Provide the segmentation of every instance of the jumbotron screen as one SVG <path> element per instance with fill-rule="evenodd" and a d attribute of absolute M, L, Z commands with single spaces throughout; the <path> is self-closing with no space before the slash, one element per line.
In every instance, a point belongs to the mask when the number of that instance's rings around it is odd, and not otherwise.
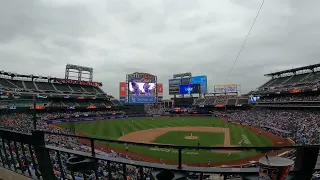
<path fill-rule="evenodd" d="M 130 82 L 129 83 L 129 89 L 131 96 L 138 96 L 136 97 L 143 96 L 155 96 L 155 90 L 156 86 L 155 83 L 148 83 L 136 82 L 132 81 Z"/>
<path fill-rule="evenodd" d="M 200 84 L 191 84 L 187 85 L 180 85 L 179 88 L 179 93 L 182 94 L 191 94 L 200 93 Z"/>

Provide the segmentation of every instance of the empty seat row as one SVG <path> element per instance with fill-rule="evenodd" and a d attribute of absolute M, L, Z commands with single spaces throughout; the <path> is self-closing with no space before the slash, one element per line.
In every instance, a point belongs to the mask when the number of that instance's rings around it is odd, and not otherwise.
<path fill-rule="evenodd" d="M 237 101 L 237 99 L 228 99 L 227 104 L 228 105 L 235 105 Z"/>
<path fill-rule="evenodd" d="M 239 98 L 237 102 L 237 104 L 248 104 L 249 103 L 249 99 L 247 98 Z"/>
<path fill-rule="evenodd" d="M 52 84 L 53 83 L 49 83 L 37 82 L 36 84 L 38 88 L 38 89 L 43 90 L 48 90 L 55 91 L 55 89 Z"/>
<path fill-rule="evenodd" d="M 86 93 L 84 92 L 91 93 L 96 93 L 105 94 L 103 90 L 101 88 L 97 87 L 81 85 L 69 84 L 71 85 L 65 84 L 61 84 L 51 83 L 41 82 L 25 81 L 8 79 L 4 79 L 0 78 L 0 87 L 11 88 L 15 89 L 16 88 L 34 90 L 52 91 L 71 92 L 77 92 Z"/>
<path fill-rule="evenodd" d="M 10 81 L 6 79 L 0 79 L 0 83 L 3 87 L 12 88 L 18 88 L 12 83 L 10 83 Z"/>
<path fill-rule="evenodd" d="M 320 72 L 315 72 L 313 73 L 298 74 L 296 75 L 283 77 L 275 78 L 269 80 L 261 86 L 260 87 L 259 89 L 261 90 L 267 88 L 274 88 L 282 86 L 294 85 L 296 84 L 311 83 L 315 83 L 320 82 Z"/>
<path fill-rule="evenodd" d="M 296 75 L 294 76 L 290 79 L 284 83 L 282 84 L 287 85 L 297 83 L 306 77 L 308 74 L 298 74 L 300 75 Z"/>

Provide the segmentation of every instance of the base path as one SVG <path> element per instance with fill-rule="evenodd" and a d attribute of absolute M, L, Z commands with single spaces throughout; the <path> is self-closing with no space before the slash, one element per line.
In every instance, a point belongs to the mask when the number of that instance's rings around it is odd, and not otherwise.
<path fill-rule="evenodd" d="M 137 142 L 142 143 L 159 144 L 151 142 L 153 141 L 158 137 L 168 132 L 173 131 L 197 132 L 203 132 L 220 133 L 224 133 L 224 144 L 219 146 L 229 147 L 233 146 L 230 141 L 230 133 L 229 128 L 213 127 L 200 127 L 194 126 L 190 127 L 177 127 L 159 128 L 137 131 L 129 133 L 117 139 L 122 141 Z M 213 150 L 213 152 L 221 153 L 238 152 L 240 151 L 235 151 L 217 150 Z M 199 137 L 189 136 L 188 136 L 184 138 L 187 139 L 196 139 Z"/>
<path fill-rule="evenodd" d="M 134 142 L 138 142 L 151 143 L 158 137 L 168 132 L 172 131 L 176 131 L 195 132 L 202 132 L 221 133 L 225 133 L 225 145 L 230 145 L 230 135 L 229 128 L 209 127 L 199 127 L 193 126 L 191 127 L 175 127 L 161 128 L 157 128 L 132 132 L 118 138 L 118 140 L 125 141 Z"/>

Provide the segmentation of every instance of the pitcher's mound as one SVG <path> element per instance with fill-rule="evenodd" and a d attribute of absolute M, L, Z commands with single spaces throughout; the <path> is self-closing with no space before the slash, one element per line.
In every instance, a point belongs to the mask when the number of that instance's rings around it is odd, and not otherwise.
<path fill-rule="evenodd" d="M 190 140 L 194 140 L 199 138 L 196 136 L 186 136 L 183 138 Z"/>

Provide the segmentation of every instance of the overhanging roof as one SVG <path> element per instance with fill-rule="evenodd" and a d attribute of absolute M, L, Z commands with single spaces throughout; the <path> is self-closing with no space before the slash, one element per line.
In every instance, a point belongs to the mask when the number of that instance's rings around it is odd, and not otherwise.
<path fill-rule="evenodd" d="M 317 64 L 311 65 L 310 65 L 297 68 L 290 69 L 276 72 L 263 75 L 266 76 L 270 76 L 281 75 L 281 74 L 294 72 L 302 70 L 308 70 L 308 69 L 310 70 L 315 68 L 320 67 L 320 63 Z"/>
<path fill-rule="evenodd" d="M 31 75 L 26 75 L 14 73 L 8 72 L 0 71 L 0 75 L 4 75 L 13 77 L 17 77 L 30 78 L 35 78 L 39 79 L 37 78 L 46 79 L 56 79 L 52 77 L 41 76 Z"/>

